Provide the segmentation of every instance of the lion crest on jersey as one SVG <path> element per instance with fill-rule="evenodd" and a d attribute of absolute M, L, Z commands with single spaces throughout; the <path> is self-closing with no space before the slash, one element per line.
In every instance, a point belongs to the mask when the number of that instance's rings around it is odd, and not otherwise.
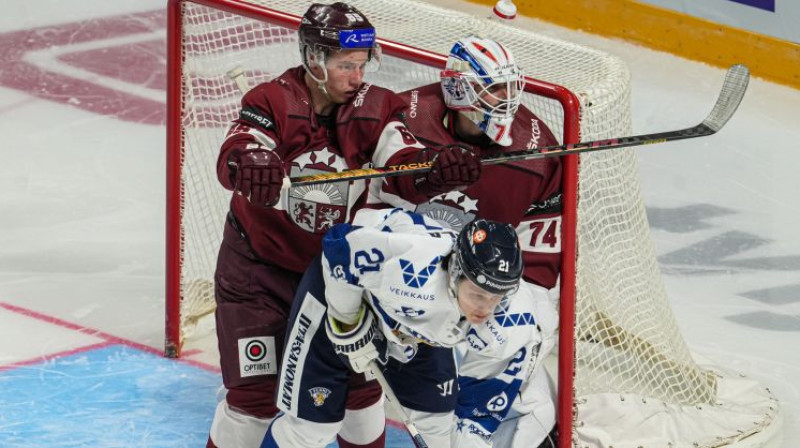
<path fill-rule="evenodd" d="M 301 228 L 312 233 L 324 233 L 336 224 L 345 222 L 346 218 L 349 189 L 349 181 L 306 186 L 290 189 L 288 197 L 288 213 L 292 220 Z M 344 159 L 326 147 L 305 153 L 294 159 L 290 172 L 291 177 L 307 175 L 342 171 L 348 168 Z"/>
<path fill-rule="evenodd" d="M 324 405 L 325 401 L 331 393 L 330 389 L 323 387 L 315 387 L 308 390 L 312 398 L 315 407 L 319 407 Z"/>
<path fill-rule="evenodd" d="M 462 192 L 452 191 L 431 198 L 428 202 L 420 204 L 416 207 L 415 212 L 425 215 L 438 221 L 446 223 L 451 228 L 455 230 L 459 230 L 465 225 L 475 219 L 478 211 L 478 199 L 473 199 Z"/>

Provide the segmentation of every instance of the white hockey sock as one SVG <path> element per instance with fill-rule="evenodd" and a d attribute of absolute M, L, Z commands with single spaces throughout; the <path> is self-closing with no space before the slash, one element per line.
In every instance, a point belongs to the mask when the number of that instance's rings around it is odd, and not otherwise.
<path fill-rule="evenodd" d="M 218 403 L 215 413 L 210 432 L 211 441 L 219 448 L 259 447 L 266 433 L 267 428 L 272 420 L 271 418 L 261 419 L 235 411 L 228 406 L 225 400 Z"/>
<path fill-rule="evenodd" d="M 455 418 L 452 412 L 446 413 L 435 413 L 416 411 L 404 407 L 406 412 L 427 444 L 431 448 L 450 448 L 451 437 L 451 433 L 455 423 Z"/>
<path fill-rule="evenodd" d="M 272 439 L 277 446 L 281 448 L 292 448 L 296 447 L 311 448 L 324 448 L 330 443 L 334 441 L 341 427 L 342 422 L 328 423 L 318 423 L 305 420 L 286 414 L 279 414 L 272 423 L 269 429 Z"/>
<path fill-rule="evenodd" d="M 384 400 L 382 396 L 379 401 L 365 408 L 357 410 L 346 410 L 345 416 L 339 436 L 348 442 L 357 445 L 366 445 L 377 439 L 383 432 L 385 428 Z"/>

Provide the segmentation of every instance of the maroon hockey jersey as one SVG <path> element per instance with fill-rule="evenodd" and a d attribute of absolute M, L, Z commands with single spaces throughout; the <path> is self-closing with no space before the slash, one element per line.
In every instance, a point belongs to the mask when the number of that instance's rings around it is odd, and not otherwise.
<path fill-rule="evenodd" d="M 384 203 L 417 211 L 457 228 L 476 218 L 484 218 L 513 224 L 518 232 L 526 268 L 524 278 L 530 282 L 549 288 L 555 285 L 560 271 L 561 249 L 561 188 L 562 166 L 559 158 L 545 158 L 484 166 L 479 180 L 463 191 L 454 191 L 430 198 L 417 193 L 406 175 L 383 183 L 374 183 L 370 188 L 370 206 Z M 454 136 L 453 125 L 454 115 L 445 106 L 440 85 L 436 83 L 399 94 L 409 103 L 406 125 L 421 144 L 433 148 L 458 144 L 469 147 L 478 155 L 482 155 L 558 144 L 552 133 L 543 122 L 522 105 L 518 111 L 513 122 L 511 132 L 513 143 L 507 148 L 492 143 L 481 147 L 462 143 Z"/>
<path fill-rule="evenodd" d="M 234 154 L 255 143 L 275 152 L 283 159 L 285 170 L 291 177 L 360 168 L 364 167 L 383 154 L 395 155 L 391 163 L 403 163 L 403 154 L 414 154 L 421 147 L 404 126 L 402 114 L 406 106 L 404 101 L 393 92 L 370 84 L 364 84 L 350 102 L 336 107 L 334 115 L 326 119 L 315 115 L 307 86 L 304 82 L 304 68 L 298 67 L 287 71 L 272 81 L 258 85 L 243 97 L 239 117 L 234 121 L 222 146 L 217 163 L 218 178 L 225 188 L 233 191 L 232 174 L 228 164 Z M 231 202 L 231 213 L 259 258 L 296 272 L 303 272 L 314 256 L 320 253 L 322 235 L 335 224 L 348 221 L 353 213 L 366 202 L 366 185 L 363 181 L 347 181 L 295 188 L 282 192 L 280 202 L 273 208 L 254 207 L 241 195 L 233 194 Z M 389 160 L 381 158 L 380 163 L 384 164 Z"/>

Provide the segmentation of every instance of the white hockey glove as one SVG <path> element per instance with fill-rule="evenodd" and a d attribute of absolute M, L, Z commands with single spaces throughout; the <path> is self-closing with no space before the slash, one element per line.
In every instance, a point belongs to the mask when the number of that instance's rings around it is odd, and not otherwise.
<path fill-rule="evenodd" d="M 376 359 L 385 365 L 387 342 L 373 313 L 362 305 L 359 311 L 358 319 L 354 329 L 347 331 L 342 330 L 340 322 L 328 315 L 326 322 L 326 331 L 332 343 L 337 354 L 355 373 L 363 373 L 369 370 L 369 362 Z"/>

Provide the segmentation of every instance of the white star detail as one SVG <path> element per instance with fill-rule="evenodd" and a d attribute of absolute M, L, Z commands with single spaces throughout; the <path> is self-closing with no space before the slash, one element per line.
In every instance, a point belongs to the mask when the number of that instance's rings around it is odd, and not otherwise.
<path fill-rule="evenodd" d="M 294 162 L 298 164 L 301 170 L 304 170 L 307 166 L 316 164 L 317 163 L 321 163 L 329 167 L 336 169 L 336 171 L 341 171 L 347 169 L 347 166 L 343 158 L 329 151 L 327 147 L 320 150 L 305 153 L 294 159 Z M 329 162 L 332 157 L 334 159 L 332 163 Z"/>
<path fill-rule="evenodd" d="M 329 151 L 327 147 L 324 148 L 318 151 L 314 151 L 314 154 L 316 154 L 316 158 L 318 162 L 320 162 L 325 163 L 325 164 L 330 166 L 329 161 L 332 155 L 333 156 L 335 155 Z"/>
<path fill-rule="evenodd" d="M 464 211 L 468 213 L 473 212 L 477 212 L 478 208 L 477 207 L 478 200 L 477 199 L 473 200 L 468 196 L 464 195 L 464 198 L 460 205 L 463 209 Z"/>
<path fill-rule="evenodd" d="M 465 196 L 463 193 L 457 191 L 452 191 L 445 193 L 443 196 L 443 200 L 449 200 L 458 204 L 460 197 Z"/>
<path fill-rule="evenodd" d="M 305 169 L 308 165 L 313 165 L 312 156 L 315 152 L 305 153 L 296 158 L 295 158 L 293 162 L 298 164 L 301 170 Z"/>

